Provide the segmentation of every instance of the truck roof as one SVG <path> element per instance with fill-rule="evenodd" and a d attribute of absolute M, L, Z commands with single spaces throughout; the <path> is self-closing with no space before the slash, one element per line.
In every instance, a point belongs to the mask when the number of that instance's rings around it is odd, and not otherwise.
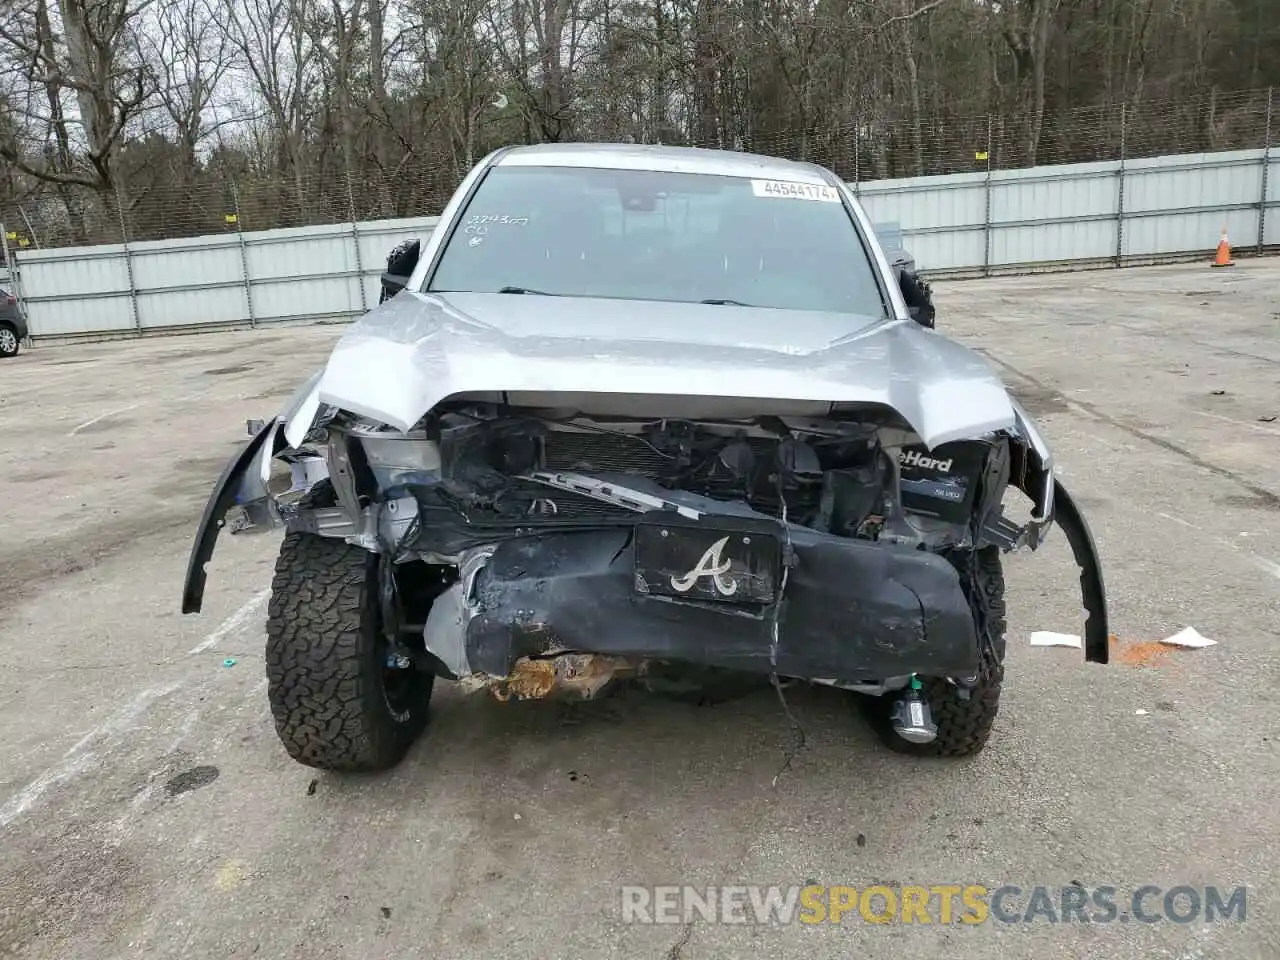
<path fill-rule="evenodd" d="M 675 173 L 696 173 L 798 182 L 816 185 L 830 185 L 837 182 L 834 175 L 815 164 L 735 151 L 687 147 L 614 143 L 547 143 L 513 147 L 497 155 L 492 162 L 499 166 L 554 166 L 661 171 Z"/>

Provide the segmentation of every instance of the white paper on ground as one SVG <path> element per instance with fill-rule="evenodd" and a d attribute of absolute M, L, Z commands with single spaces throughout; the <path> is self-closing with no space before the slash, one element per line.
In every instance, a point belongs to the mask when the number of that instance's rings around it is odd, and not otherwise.
<path fill-rule="evenodd" d="M 1030 646 L 1061 646 L 1082 649 L 1082 639 L 1076 635 L 1046 631 L 1033 631 L 1030 637 Z"/>
<path fill-rule="evenodd" d="M 1205 637 L 1192 627 L 1188 627 L 1183 630 L 1161 641 L 1166 644 L 1195 648 L 1200 648 L 1215 645 L 1217 641 Z"/>

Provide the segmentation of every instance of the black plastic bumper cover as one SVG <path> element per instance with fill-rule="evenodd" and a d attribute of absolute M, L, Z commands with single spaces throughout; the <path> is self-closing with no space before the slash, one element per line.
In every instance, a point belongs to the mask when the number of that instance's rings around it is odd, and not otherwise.
<path fill-rule="evenodd" d="M 1100 561 L 1092 534 L 1077 504 L 1060 481 L 1055 479 L 1054 497 L 1055 521 L 1063 531 L 1080 571 L 1080 581 L 1083 605 L 1087 613 L 1083 640 L 1086 662 L 1109 664 L 1109 628 L 1106 596 Z"/>
<path fill-rule="evenodd" d="M 468 663 L 472 671 L 506 677 L 517 657 L 543 654 L 551 646 L 603 654 L 673 660 L 759 673 L 772 673 L 773 625 L 770 616 L 753 616 L 727 603 L 682 601 L 638 593 L 633 583 L 634 541 L 630 530 L 550 535 L 501 544 L 476 579 L 474 594 L 481 611 L 467 624 L 465 642 Z M 777 674 L 814 680 L 871 681 L 908 675 L 974 676 L 978 668 L 978 646 L 974 619 L 954 568 L 939 556 L 906 548 L 823 535 L 793 528 L 791 542 L 795 557 L 778 612 Z"/>
<path fill-rule="evenodd" d="M 267 439 L 273 435 L 273 428 L 277 421 L 274 417 L 264 425 L 235 456 L 230 458 L 214 486 L 203 513 L 191 551 L 184 583 L 182 609 L 183 614 L 196 613 L 201 610 L 206 580 L 205 566 L 211 558 L 227 512 L 235 503 L 240 481 Z"/>

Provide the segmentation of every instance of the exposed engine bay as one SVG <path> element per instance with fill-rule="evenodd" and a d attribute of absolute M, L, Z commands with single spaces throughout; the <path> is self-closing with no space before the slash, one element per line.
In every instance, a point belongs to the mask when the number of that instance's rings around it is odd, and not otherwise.
<path fill-rule="evenodd" d="M 434 412 L 407 434 L 336 412 L 320 420 L 308 439 L 329 444 L 299 451 L 295 460 L 329 458 L 339 499 L 368 513 L 373 501 L 397 502 L 397 522 L 367 544 L 374 549 L 409 549 L 445 562 L 478 545 L 554 531 L 605 527 L 634 522 L 636 513 L 669 510 L 687 517 L 743 511 L 838 537 L 916 543 L 932 550 L 996 543 L 1007 549 L 1040 535 L 1037 528 L 1020 528 L 1000 519 L 1001 498 L 1013 467 L 1023 462 L 1004 435 L 954 442 L 929 452 L 888 414 L 851 419 L 818 419 L 769 414 L 738 420 L 631 420 L 476 402 L 455 402 Z M 333 535 L 340 530 L 311 524 L 298 514 L 290 526 Z M 347 496 L 337 478 L 351 480 Z"/>
<path fill-rule="evenodd" d="M 250 470 L 228 514 L 233 533 L 282 525 L 291 531 L 344 540 L 384 557 L 383 615 L 393 634 L 416 636 L 436 672 L 503 697 L 553 688 L 581 690 L 654 664 L 690 659 L 709 667 L 806 679 L 873 693 L 902 688 L 921 667 L 966 685 L 982 659 L 983 625 L 974 619 L 979 591 L 966 571 L 976 551 L 1040 545 L 1055 491 L 1051 468 L 1017 431 L 1000 431 L 927 449 L 891 410 L 869 406 L 819 418 L 778 413 L 714 418 L 628 417 L 460 398 L 440 405 L 405 433 L 331 407 L 319 409 L 301 444 L 289 448 L 278 423 L 262 429 L 274 464 L 287 464 L 292 476 L 257 485 Z M 1004 517 L 1004 494 L 1013 485 L 1032 501 L 1031 520 L 1020 524 Z M 408 644 L 395 657 L 406 664 L 415 656 Z"/>

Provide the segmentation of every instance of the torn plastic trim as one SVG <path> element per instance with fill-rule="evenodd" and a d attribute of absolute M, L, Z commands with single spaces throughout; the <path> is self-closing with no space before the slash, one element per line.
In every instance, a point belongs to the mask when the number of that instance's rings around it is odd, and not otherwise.
<path fill-rule="evenodd" d="M 482 610 L 476 594 L 477 577 L 497 551 L 497 545 L 485 545 L 467 551 L 458 558 L 458 580 L 435 599 L 428 614 L 423 631 L 427 651 L 433 655 L 450 671 L 452 678 L 460 680 L 472 674 L 465 642 L 472 621 Z"/>
<path fill-rule="evenodd" d="M 1083 643 L 1086 662 L 1109 664 L 1109 626 L 1105 587 L 1096 544 L 1089 527 L 1073 498 L 1059 480 L 1055 480 L 1056 523 L 1061 527 L 1079 567 L 1082 602 L 1087 615 L 1083 635 Z"/>
<path fill-rule="evenodd" d="M 1028 413 L 1011 394 L 1009 398 L 1015 414 L 1015 434 L 1021 442 L 1017 445 L 1023 455 L 1023 463 L 1016 484 L 1033 502 L 1035 509 L 1032 517 L 1033 537 L 1030 544 L 1033 548 L 1043 542 L 1044 536 L 1054 516 L 1055 482 L 1054 458 L 1047 442 Z"/>
<path fill-rule="evenodd" d="M 207 578 L 205 567 L 212 556 L 228 510 L 236 504 L 241 487 L 241 481 L 264 449 L 268 450 L 267 441 L 275 437 L 275 427 L 279 421 L 274 417 L 236 454 L 227 461 L 206 503 L 190 553 L 183 591 L 182 610 L 184 614 L 200 612 Z"/>

